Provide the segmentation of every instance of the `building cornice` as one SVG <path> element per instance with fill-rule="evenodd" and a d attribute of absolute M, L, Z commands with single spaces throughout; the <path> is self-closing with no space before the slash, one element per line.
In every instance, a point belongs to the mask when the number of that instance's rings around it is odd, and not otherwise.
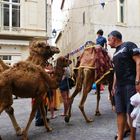
<path fill-rule="evenodd" d="M 17 35 L 10 35 L 0 34 L 0 39 L 5 39 L 18 40 L 32 40 L 34 38 L 38 38 L 36 37 L 43 38 L 45 37 L 43 36 L 31 36 Z"/>

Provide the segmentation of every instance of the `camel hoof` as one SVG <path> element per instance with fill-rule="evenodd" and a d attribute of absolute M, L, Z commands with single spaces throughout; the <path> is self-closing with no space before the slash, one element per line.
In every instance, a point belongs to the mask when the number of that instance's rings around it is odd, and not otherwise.
<path fill-rule="evenodd" d="M 95 116 L 100 116 L 102 114 L 98 111 L 96 111 Z"/>
<path fill-rule="evenodd" d="M 23 130 L 20 128 L 19 127 L 16 131 L 16 135 L 19 136 L 23 135 Z"/>
<path fill-rule="evenodd" d="M 48 127 L 47 130 L 47 132 L 51 132 L 53 129 L 50 127 Z"/>
<path fill-rule="evenodd" d="M 69 116 L 65 116 L 64 120 L 65 120 L 66 123 L 69 123 L 70 119 L 70 117 Z"/>
<path fill-rule="evenodd" d="M 29 140 L 27 136 L 27 135 L 23 129 L 22 133 L 23 135 L 23 139 L 21 140 Z"/>
<path fill-rule="evenodd" d="M 91 119 L 87 119 L 86 122 L 89 123 L 93 122 L 93 119 L 89 118 Z"/>
<path fill-rule="evenodd" d="M 21 140 L 29 140 L 27 136 L 23 136 L 23 139 Z"/>

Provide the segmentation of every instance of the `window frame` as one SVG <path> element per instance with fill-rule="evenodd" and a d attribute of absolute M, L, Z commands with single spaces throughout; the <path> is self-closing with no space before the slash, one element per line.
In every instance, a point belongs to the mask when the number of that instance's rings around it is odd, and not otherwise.
<path fill-rule="evenodd" d="M 117 20 L 119 24 L 120 23 L 124 24 L 125 22 L 125 0 L 120 1 L 122 0 L 117 0 L 117 5 L 118 9 L 117 7 L 118 11 L 117 18 L 118 16 Z"/>
<path fill-rule="evenodd" d="M 1 24 L 0 22 L 1 27 L 5 30 L 10 30 L 10 31 L 20 28 L 21 22 L 20 20 L 21 16 L 21 10 L 20 6 L 21 8 L 20 0 L 17 0 L 17 2 L 13 2 L 13 0 L 9 0 L 7 1 L 3 0 L 0 2 L 0 3 L 1 16 L 0 14 Z M 8 19 L 9 26 L 7 25 L 6 27 L 4 23 L 5 18 L 4 20 L 5 15 L 4 14 L 5 11 L 3 10 L 5 10 L 4 7 L 5 4 L 9 5 L 8 13 L 9 15 L 8 14 L 9 21 Z M 12 15 L 15 13 L 17 15 L 16 18 L 15 26 L 12 24 L 14 24 L 13 20 L 14 22 L 14 17 L 16 16 Z M 12 8 L 15 6 L 17 6 L 16 8 Z"/>

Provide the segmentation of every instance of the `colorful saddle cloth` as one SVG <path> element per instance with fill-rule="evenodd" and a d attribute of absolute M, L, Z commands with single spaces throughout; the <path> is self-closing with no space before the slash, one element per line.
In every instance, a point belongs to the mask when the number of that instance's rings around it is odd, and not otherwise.
<path fill-rule="evenodd" d="M 83 67 L 84 68 L 94 69 L 95 71 L 95 83 L 97 83 L 97 84 L 101 82 L 103 82 L 103 81 L 109 74 L 113 72 L 113 67 L 111 59 L 108 54 L 108 53 L 105 49 L 100 46 L 97 46 L 89 43 L 89 44 L 86 45 L 84 50 L 80 57 L 79 61 L 79 65 L 76 69 Z"/>

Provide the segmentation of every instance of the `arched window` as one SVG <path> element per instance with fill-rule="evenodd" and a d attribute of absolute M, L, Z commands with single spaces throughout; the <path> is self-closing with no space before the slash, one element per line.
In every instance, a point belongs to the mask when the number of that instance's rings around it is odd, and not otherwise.
<path fill-rule="evenodd" d="M 1 19 L 1 24 L 3 28 L 3 29 L 8 30 L 13 30 L 15 28 L 20 27 L 20 0 L 4 0 L 0 2 L 0 9 L 1 13 L 0 11 L 1 14 L 0 19 L 1 17 L 0 21 Z"/>

